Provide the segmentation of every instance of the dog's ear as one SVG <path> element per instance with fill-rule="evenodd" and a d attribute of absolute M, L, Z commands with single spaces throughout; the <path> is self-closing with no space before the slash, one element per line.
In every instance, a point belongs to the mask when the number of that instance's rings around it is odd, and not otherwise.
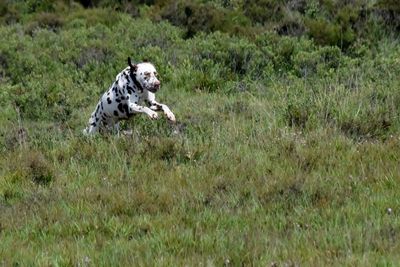
<path fill-rule="evenodd" d="M 132 73 L 133 72 L 137 70 L 137 65 L 135 64 L 136 65 L 132 65 L 131 59 L 132 58 L 128 57 L 128 64 L 131 69 Z"/>

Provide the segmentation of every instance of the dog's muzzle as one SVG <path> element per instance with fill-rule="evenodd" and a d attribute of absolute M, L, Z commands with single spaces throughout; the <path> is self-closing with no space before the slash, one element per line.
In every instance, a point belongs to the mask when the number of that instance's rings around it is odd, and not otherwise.
<path fill-rule="evenodd" d="M 152 87 L 148 88 L 149 91 L 153 93 L 157 92 L 160 88 L 160 82 L 158 81 L 154 83 Z"/>

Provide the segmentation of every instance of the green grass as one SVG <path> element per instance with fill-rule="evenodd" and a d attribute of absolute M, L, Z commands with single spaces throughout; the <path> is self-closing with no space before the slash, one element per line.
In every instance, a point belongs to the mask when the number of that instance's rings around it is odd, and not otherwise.
<path fill-rule="evenodd" d="M 395 266 L 399 262 L 400 208 L 400 138 L 399 47 L 397 41 L 388 39 L 365 55 L 352 57 L 330 47 L 317 47 L 307 40 L 269 35 L 261 36 L 255 42 L 218 33 L 198 36 L 188 40 L 182 39 L 182 31 L 165 23 L 157 24 L 119 14 L 116 22 L 95 21 L 95 14 L 105 11 L 95 9 L 71 14 L 57 32 L 43 29 L 32 30 L 27 23 L 0 27 L 0 34 L 8 37 L 0 45 L 0 102 L 2 106 L 0 136 L 0 265 L 109 266 L 145 265 L 198 266 L 244 265 L 369 266 Z M 119 137 L 109 135 L 86 138 L 81 133 L 100 95 L 124 66 L 128 54 L 137 59 L 146 57 L 155 62 L 164 82 L 157 99 L 168 104 L 177 117 L 177 125 L 169 124 L 164 118 L 154 121 L 140 115 L 122 125 L 133 130 L 133 136 Z M 154 35 L 144 35 L 149 28 Z"/>

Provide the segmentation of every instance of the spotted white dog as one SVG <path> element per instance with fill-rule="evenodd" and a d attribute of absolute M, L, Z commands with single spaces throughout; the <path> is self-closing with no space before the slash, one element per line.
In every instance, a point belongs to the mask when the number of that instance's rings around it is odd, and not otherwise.
<path fill-rule="evenodd" d="M 84 130 L 84 134 L 94 134 L 100 129 L 115 129 L 119 134 L 119 120 L 127 119 L 136 114 L 143 113 L 147 114 L 152 119 L 158 119 L 158 114 L 154 111 L 162 110 L 170 121 L 175 122 L 175 116 L 166 105 L 159 103 L 155 100 L 155 93 L 160 89 L 160 82 L 157 78 L 157 73 L 155 68 L 151 63 L 145 62 L 132 65 L 130 58 L 128 56 L 128 67 L 118 74 L 115 81 L 111 86 L 108 91 L 103 94 L 89 120 L 88 127 Z M 142 106 L 143 101 L 148 106 Z"/>

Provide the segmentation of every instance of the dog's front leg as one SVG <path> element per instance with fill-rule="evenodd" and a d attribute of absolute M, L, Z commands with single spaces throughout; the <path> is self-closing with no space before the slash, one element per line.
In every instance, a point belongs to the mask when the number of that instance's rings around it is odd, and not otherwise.
<path fill-rule="evenodd" d="M 141 106 L 136 104 L 130 103 L 129 107 L 129 111 L 132 113 L 143 113 L 147 114 L 150 118 L 151 119 L 158 119 L 158 114 L 154 111 L 147 107 Z"/>
<path fill-rule="evenodd" d="M 175 122 L 176 120 L 175 116 L 172 112 L 167 105 L 159 103 L 155 100 L 155 96 L 154 94 L 149 92 L 147 96 L 147 100 L 150 105 L 150 109 L 155 111 L 162 110 L 167 117 L 170 121 Z"/>
<path fill-rule="evenodd" d="M 167 105 L 159 103 L 154 100 L 153 102 L 150 102 L 150 109 L 153 110 L 157 111 L 158 110 L 162 110 L 167 117 L 170 121 L 175 122 L 176 120 L 175 116 L 172 112 Z"/>

